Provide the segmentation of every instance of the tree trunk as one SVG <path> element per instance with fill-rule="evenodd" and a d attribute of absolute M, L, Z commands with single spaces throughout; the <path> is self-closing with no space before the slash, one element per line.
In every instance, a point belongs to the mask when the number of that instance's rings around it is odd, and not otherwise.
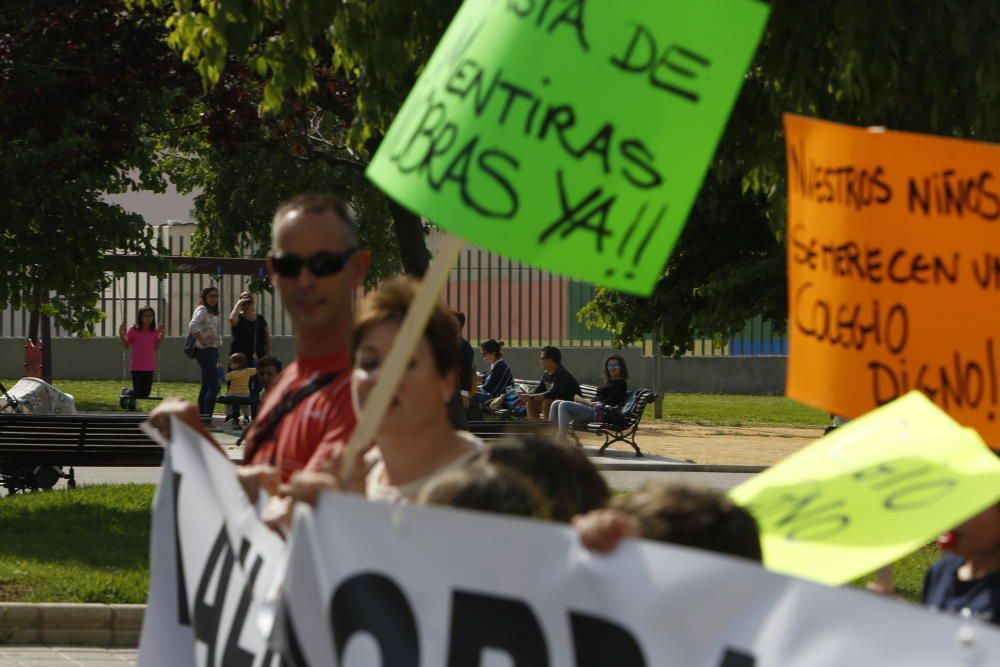
<path fill-rule="evenodd" d="M 41 309 L 41 295 L 40 291 L 36 289 L 34 296 L 34 305 L 30 312 L 29 319 L 27 337 L 33 344 L 37 344 L 39 337 L 40 311 Z"/>
<path fill-rule="evenodd" d="M 391 198 L 387 198 L 393 218 L 394 227 L 404 270 L 409 276 L 422 277 L 428 268 L 430 255 L 426 245 L 424 227 L 420 217 L 398 204 Z"/>

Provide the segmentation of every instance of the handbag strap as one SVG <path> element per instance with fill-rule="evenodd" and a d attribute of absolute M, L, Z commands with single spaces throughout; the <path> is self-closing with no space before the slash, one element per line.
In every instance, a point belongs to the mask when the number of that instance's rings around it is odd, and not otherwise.
<path fill-rule="evenodd" d="M 274 439 L 280 424 L 284 417 L 291 413 L 307 398 L 332 382 L 342 371 L 324 374 L 317 371 L 296 391 L 284 397 L 278 405 L 255 421 L 247 435 L 247 445 L 244 452 L 244 460 L 249 461 L 266 444 Z M 276 451 L 271 456 L 271 465 L 275 463 Z"/>

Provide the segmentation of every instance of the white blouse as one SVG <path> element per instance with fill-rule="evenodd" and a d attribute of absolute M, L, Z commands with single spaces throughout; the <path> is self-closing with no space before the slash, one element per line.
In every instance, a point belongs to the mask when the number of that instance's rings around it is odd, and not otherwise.
<path fill-rule="evenodd" d="M 189 324 L 189 333 L 199 332 L 203 337 L 210 337 L 214 340 L 213 344 L 209 345 L 204 344 L 196 340 L 195 344 L 197 348 L 218 348 L 221 344 L 221 337 L 220 316 L 211 314 L 204 305 L 199 305 L 195 310 Z"/>

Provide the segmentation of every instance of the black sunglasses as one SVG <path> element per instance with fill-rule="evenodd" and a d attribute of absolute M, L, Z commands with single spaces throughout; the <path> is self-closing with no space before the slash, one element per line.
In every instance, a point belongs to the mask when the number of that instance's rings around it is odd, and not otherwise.
<path fill-rule="evenodd" d="M 359 247 L 354 247 L 342 252 L 320 251 L 306 258 L 291 254 L 271 255 L 272 263 L 276 272 L 280 275 L 287 278 L 297 278 L 300 274 L 303 267 L 307 267 L 312 274 L 318 277 L 334 275 L 342 270 L 351 256 L 358 251 Z"/>

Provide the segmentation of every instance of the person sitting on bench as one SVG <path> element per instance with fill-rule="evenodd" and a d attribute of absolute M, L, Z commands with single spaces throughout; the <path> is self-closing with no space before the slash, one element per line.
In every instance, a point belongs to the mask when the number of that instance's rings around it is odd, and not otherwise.
<path fill-rule="evenodd" d="M 242 409 L 245 424 L 250 422 L 250 403 L 251 399 L 249 385 L 251 377 L 257 375 L 257 369 L 247 367 L 248 360 L 244 353 L 235 353 L 229 356 L 229 371 L 225 375 L 225 379 L 229 384 L 227 395 L 233 398 L 246 399 L 246 404 L 238 403 L 231 403 L 227 420 L 237 427 L 239 426 L 240 414 Z"/>
<path fill-rule="evenodd" d="M 540 358 L 544 373 L 534 393 L 520 395 L 526 404 L 527 419 L 532 420 L 539 420 L 547 417 L 552 403 L 557 400 L 563 400 L 572 401 L 576 395 L 580 394 L 580 386 L 578 381 L 566 368 L 561 365 L 561 353 L 559 349 L 553 346 L 547 346 L 542 349 Z"/>
<path fill-rule="evenodd" d="M 566 439 L 571 423 L 603 422 L 605 411 L 616 407 L 623 403 L 626 397 L 628 373 L 624 358 L 618 354 L 611 354 L 605 360 L 602 375 L 605 383 L 596 389 L 596 401 L 592 402 L 582 398 L 569 401 L 557 400 L 552 403 L 549 413 L 549 420 L 558 423 L 558 436 L 562 441 Z"/>
<path fill-rule="evenodd" d="M 502 357 L 503 342 L 490 339 L 481 344 L 481 353 L 484 360 L 490 364 L 490 368 L 483 376 L 480 388 L 470 399 L 470 403 L 477 408 L 483 409 L 488 401 L 504 394 L 507 388 L 513 384 L 514 380 L 513 374 L 509 366 Z"/>

